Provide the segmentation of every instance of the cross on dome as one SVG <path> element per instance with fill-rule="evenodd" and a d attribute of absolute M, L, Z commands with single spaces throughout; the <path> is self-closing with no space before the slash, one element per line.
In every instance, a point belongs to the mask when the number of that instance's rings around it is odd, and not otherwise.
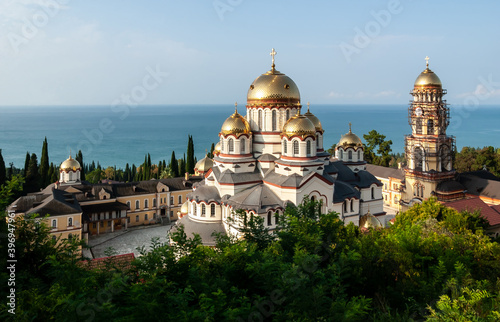
<path fill-rule="evenodd" d="M 352 125 L 350 121 L 349 123 L 349 133 L 351 133 L 351 125 Z"/>
<path fill-rule="evenodd" d="M 430 60 L 429 56 L 426 56 L 425 58 L 426 62 L 426 66 L 428 69 L 429 65 L 429 58 Z"/>
<path fill-rule="evenodd" d="M 310 110 L 310 102 L 307 102 L 307 104 L 308 110 L 307 108 L 308 114 L 310 112 L 309 108 Z"/>
<path fill-rule="evenodd" d="M 235 103 L 235 113 L 237 113 L 237 107 L 238 103 L 236 101 Z"/>
<path fill-rule="evenodd" d="M 274 71 L 275 67 L 275 56 L 277 53 L 273 47 L 272 50 L 270 54 L 272 57 L 272 68 Z"/>

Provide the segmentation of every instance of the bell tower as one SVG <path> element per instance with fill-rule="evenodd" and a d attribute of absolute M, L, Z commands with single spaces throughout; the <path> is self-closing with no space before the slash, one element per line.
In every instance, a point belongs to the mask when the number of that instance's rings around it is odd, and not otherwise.
<path fill-rule="evenodd" d="M 426 68 L 416 79 L 413 90 L 409 93 L 414 97 L 408 109 L 408 118 L 413 134 L 405 136 L 405 154 L 407 163 L 404 169 L 405 175 L 405 194 L 402 201 L 403 206 L 408 207 L 423 200 L 436 195 L 436 189 L 439 183 L 454 179 L 455 171 L 453 167 L 453 157 L 455 138 L 446 134 L 446 130 L 449 124 L 450 112 L 448 105 L 443 97 L 447 92 L 442 88 L 442 84 L 439 78 L 429 67 L 429 57 L 426 57 Z"/>

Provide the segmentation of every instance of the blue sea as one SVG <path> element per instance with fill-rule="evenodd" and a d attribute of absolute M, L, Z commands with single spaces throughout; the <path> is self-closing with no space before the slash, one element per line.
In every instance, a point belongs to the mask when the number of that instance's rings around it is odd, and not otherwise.
<path fill-rule="evenodd" d="M 218 142 L 218 133 L 224 120 L 235 111 L 233 105 L 167 105 L 165 106 L 141 106 L 127 110 L 112 110 L 110 106 L 58 106 L 0 107 L 0 147 L 6 166 L 13 162 L 16 167 L 23 167 L 27 150 L 40 156 L 44 137 L 48 140 L 50 162 L 59 164 L 66 159 L 71 151 L 74 156 L 78 150 L 82 150 L 85 163 L 98 162 L 104 167 L 113 166 L 124 168 L 126 163 L 140 165 L 144 160 L 145 154 L 150 153 L 153 164 L 163 160 L 169 161 L 174 150 L 178 159 L 185 153 L 189 135 L 193 135 L 196 158 L 201 159 L 214 141 Z M 320 119 L 325 130 L 324 143 L 325 149 L 338 142 L 341 135 L 348 131 L 348 123 L 352 121 L 352 131 L 361 137 L 373 129 L 384 135 L 393 142 L 392 148 L 393 152 L 404 152 L 404 135 L 411 132 L 407 117 L 407 106 L 395 105 L 313 105 L 310 110 Z M 499 148 L 500 130 L 499 126 L 500 114 L 500 106 L 481 106 L 472 111 L 451 106 L 451 123 L 448 129 L 448 134 L 456 136 L 458 150 L 465 146 L 481 147 L 491 145 Z M 246 114 L 242 107 L 241 114 Z"/>

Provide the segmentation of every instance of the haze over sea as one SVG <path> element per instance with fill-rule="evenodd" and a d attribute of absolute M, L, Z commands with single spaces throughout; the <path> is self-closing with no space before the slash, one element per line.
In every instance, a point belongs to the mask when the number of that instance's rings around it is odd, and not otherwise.
<path fill-rule="evenodd" d="M 73 157 L 81 148 L 85 163 L 98 162 L 104 167 L 113 166 L 124 168 L 126 163 L 139 165 L 144 161 L 145 153 L 150 153 L 153 164 L 163 160 L 170 161 L 172 151 L 175 151 L 177 158 L 181 158 L 186 150 L 189 135 L 193 136 L 195 147 L 195 154 L 199 161 L 213 142 L 217 142 L 220 128 L 225 119 L 235 111 L 232 105 L 167 105 L 165 106 L 140 106 L 130 109 L 127 116 L 123 111 L 113 111 L 110 106 L 52 106 L 0 107 L 0 148 L 7 167 L 12 161 L 17 168 L 23 168 L 26 152 L 35 153 L 40 158 L 44 136 L 48 139 L 50 161 L 59 164 L 67 158 L 71 148 Z M 374 129 L 393 141 L 392 149 L 395 153 L 404 151 L 404 135 L 411 133 L 407 118 L 407 105 L 311 105 L 311 110 L 321 121 L 325 131 L 324 142 L 325 149 L 338 142 L 341 135 L 348 131 L 348 123 L 352 121 L 352 131 L 363 139 L 362 135 Z M 459 150 L 464 146 L 481 147 L 491 145 L 499 148 L 500 130 L 499 125 L 500 111 L 499 106 L 482 106 L 475 108 L 454 107 L 451 105 L 451 122 L 447 134 L 456 136 L 456 142 Z M 239 113 L 246 114 L 244 105 L 240 105 Z"/>

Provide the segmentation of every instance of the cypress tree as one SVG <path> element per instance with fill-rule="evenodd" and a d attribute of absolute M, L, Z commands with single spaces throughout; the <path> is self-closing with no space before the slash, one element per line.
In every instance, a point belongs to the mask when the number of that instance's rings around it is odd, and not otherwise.
<path fill-rule="evenodd" d="M 83 161 L 83 155 L 81 151 L 82 150 L 79 150 L 75 158 L 80 164 L 81 168 L 81 180 L 85 180 L 85 167 Z"/>
<path fill-rule="evenodd" d="M 189 135 L 188 138 L 187 156 L 186 161 L 186 172 L 190 173 L 190 174 L 194 173 L 194 168 L 195 164 L 194 157 L 194 145 L 193 140 L 191 135 Z"/>
<path fill-rule="evenodd" d="M 171 159 L 170 163 L 170 167 L 172 172 L 173 177 L 178 177 L 180 176 L 179 169 L 179 165 L 175 156 L 175 151 L 172 151 Z"/>
<path fill-rule="evenodd" d="M 0 186 L 2 186 L 5 182 L 7 179 L 5 163 L 1 152 L 2 151 L 0 148 Z"/>
<path fill-rule="evenodd" d="M 45 137 L 42 148 L 42 152 L 41 157 L 39 170 L 40 178 L 40 183 L 42 187 L 46 187 L 49 183 L 49 178 L 48 174 L 49 170 L 49 164 L 48 147 L 47 138 Z"/>
<path fill-rule="evenodd" d="M 130 181 L 135 181 L 136 179 L 135 180 L 137 173 L 137 166 L 136 168 L 135 164 L 132 164 L 131 172 Z"/>
<path fill-rule="evenodd" d="M 214 156 L 213 151 L 214 153 L 215 145 L 213 142 L 211 145 L 210 153 L 209 154 L 209 158 L 213 158 Z"/>
<path fill-rule="evenodd" d="M 23 174 L 26 179 L 27 175 L 27 174 L 29 166 L 30 161 L 30 157 L 29 150 L 26 155 L 24 168 L 23 173 Z"/>
<path fill-rule="evenodd" d="M 124 180 L 125 182 L 129 182 L 130 180 L 130 168 L 128 163 L 126 163 L 126 165 L 124 173 Z"/>
<path fill-rule="evenodd" d="M 40 177 L 39 173 L 37 157 L 35 153 L 34 152 L 31 156 L 26 177 L 26 192 L 34 192 L 38 190 L 40 186 Z"/>

